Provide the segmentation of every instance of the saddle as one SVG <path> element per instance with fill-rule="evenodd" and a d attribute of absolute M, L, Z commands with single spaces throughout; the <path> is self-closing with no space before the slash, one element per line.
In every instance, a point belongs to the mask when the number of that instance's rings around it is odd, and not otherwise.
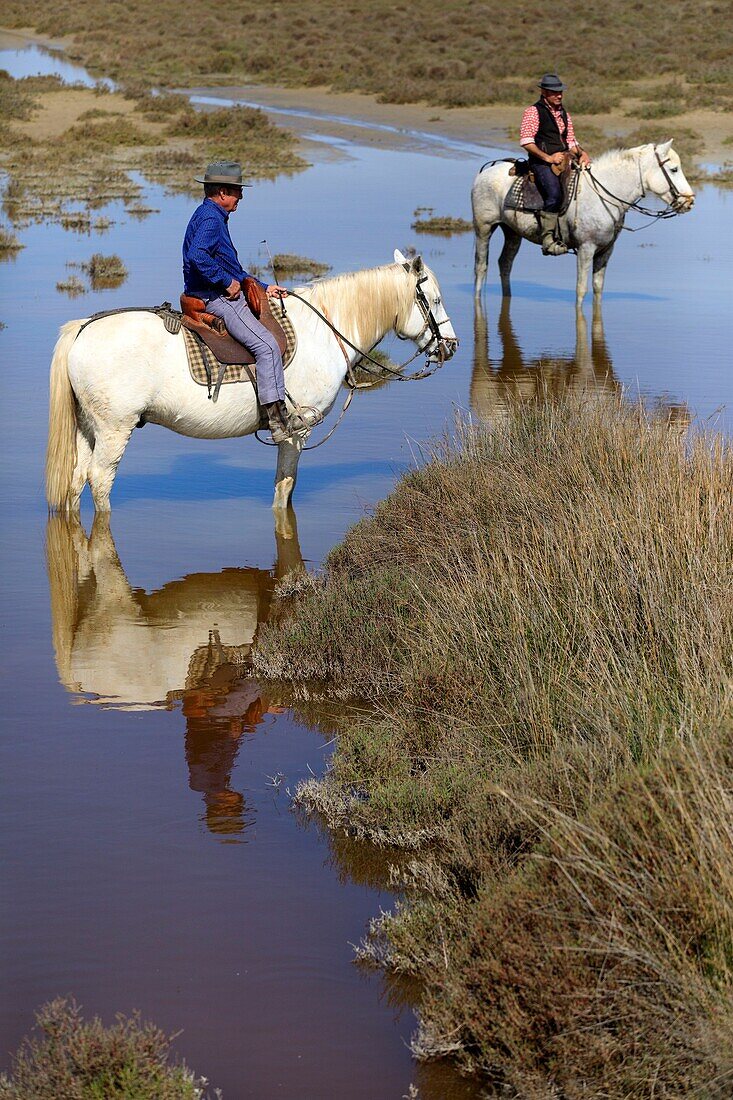
<path fill-rule="evenodd" d="M 516 178 L 505 199 L 505 206 L 510 209 L 529 212 L 538 212 L 544 209 L 544 201 L 536 185 L 534 175 L 529 160 L 516 159 L 509 170 L 509 175 Z M 576 179 L 573 169 L 573 159 L 571 153 L 566 153 L 563 164 L 551 166 L 553 173 L 561 178 L 563 196 L 560 214 L 565 213 L 574 195 L 574 184 Z"/>
<path fill-rule="evenodd" d="M 220 363 L 236 365 L 254 364 L 254 355 L 230 335 L 221 319 L 205 310 L 205 303 L 201 298 L 184 294 L 180 298 L 182 315 L 181 323 L 185 328 L 199 336 Z M 287 337 L 281 325 L 272 312 L 266 292 L 254 278 L 248 276 L 243 282 L 243 293 L 252 312 L 274 336 L 284 358 L 287 350 Z"/>

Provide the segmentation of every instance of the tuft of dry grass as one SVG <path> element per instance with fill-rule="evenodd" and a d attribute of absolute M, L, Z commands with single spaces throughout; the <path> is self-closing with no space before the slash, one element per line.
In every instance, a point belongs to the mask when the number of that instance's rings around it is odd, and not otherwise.
<path fill-rule="evenodd" d="M 20 242 L 15 234 L 5 226 L 0 225 L 0 260 L 5 260 L 9 258 L 14 257 L 16 253 L 24 247 Z"/>
<path fill-rule="evenodd" d="M 60 998 L 45 1005 L 37 1014 L 37 1025 L 43 1036 L 27 1038 L 13 1058 L 11 1075 L 0 1075 L 0 1100 L 89 1100 L 117 1097 L 121 1100 L 204 1100 L 207 1082 L 198 1078 L 184 1065 L 169 1064 L 170 1050 L 173 1039 L 152 1024 L 142 1023 L 137 1015 L 127 1018 L 119 1015 L 115 1024 L 105 1027 L 97 1017 L 87 1022 L 82 1020 L 80 1009 L 73 1000 Z"/>
<path fill-rule="evenodd" d="M 123 283 L 127 277 L 128 272 L 120 257 L 116 255 L 105 256 L 100 253 L 94 253 L 89 261 L 80 265 L 89 277 L 91 286 L 93 290 L 117 287 Z"/>
<path fill-rule="evenodd" d="M 412 223 L 411 228 L 420 233 L 426 233 L 447 236 L 471 231 L 473 227 L 471 222 L 463 218 L 448 216 L 435 216 L 428 218 L 419 218 Z"/>
<path fill-rule="evenodd" d="M 496 427 L 458 422 L 454 433 L 331 553 L 323 575 L 262 631 L 254 661 L 260 673 L 291 680 L 294 690 L 366 698 L 372 708 L 342 722 L 332 765 L 323 780 L 302 785 L 296 801 L 340 831 L 417 853 L 404 881 L 406 901 L 374 923 L 360 956 L 420 978 L 424 990 L 416 1052 L 423 1057 L 450 1056 L 516 1096 L 539 1097 L 720 1095 L 733 1067 L 733 846 L 731 842 L 731 686 L 733 682 L 733 452 L 715 435 L 685 436 L 675 424 L 613 395 L 569 395 L 514 407 Z"/>
<path fill-rule="evenodd" d="M 273 257 L 273 264 L 278 277 L 291 278 L 298 276 L 321 277 L 331 270 L 331 265 L 298 255 L 286 253 L 276 253 Z"/>
<path fill-rule="evenodd" d="M 81 279 L 77 275 L 72 275 L 66 279 L 56 283 L 56 287 L 57 291 L 64 293 L 73 298 L 80 296 L 87 292 L 87 288 Z"/>

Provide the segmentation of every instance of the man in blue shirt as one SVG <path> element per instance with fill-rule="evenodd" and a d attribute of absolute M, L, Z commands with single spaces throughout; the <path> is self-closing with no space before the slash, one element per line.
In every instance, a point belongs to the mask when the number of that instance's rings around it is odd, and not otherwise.
<path fill-rule="evenodd" d="M 258 399 L 267 412 L 273 441 L 281 442 L 292 437 L 293 432 L 304 427 L 299 418 L 288 414 L 285 402 L 284 372 L 281 354 L 274 336 L 253 314 L 242 291 L 242 282 L 247 276 L 240 262 L 230 236 L 228 224 L 229 215 L 236 210 L 243 191 L 242 171 L 239 163 L 219 161 L 209 164 L 204 177 L 195 181 L 204 185 L 204 199 L 189 221 L 183 243 L 183 266 L 185 293 L 203 299 L 209 312 L 222 319 L 229 333 L 252 352 L 255 358 Z M 288 290 L 277 285 L 260 283 L 270 297 L 285 298 Z"/>

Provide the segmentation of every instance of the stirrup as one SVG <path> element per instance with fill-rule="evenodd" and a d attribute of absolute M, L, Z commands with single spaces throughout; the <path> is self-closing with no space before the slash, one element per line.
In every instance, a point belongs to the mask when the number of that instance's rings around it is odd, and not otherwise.
<path fill-rule="evenodd" d="M 567 254 L 569 250 L 565 244 L 553 237 L 548 241 L 542 241 L 542 251 L 543 255 L 556 256 Z"/>

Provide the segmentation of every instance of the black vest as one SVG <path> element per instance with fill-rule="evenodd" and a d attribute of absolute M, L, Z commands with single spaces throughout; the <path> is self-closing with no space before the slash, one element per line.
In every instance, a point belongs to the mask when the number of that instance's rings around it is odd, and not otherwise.
<path fill-rule="evenodd" d="M 539 127 L 533 142 L 544 152 L 548 154 L 567 150 L 568 146 L 566 138 L 568 125 L 567 114 L 564 107 L 560 106 L 560 112 L 565 128 L 562 137 L 559 131 L 555 118 L 542 97 L 533 105 L 538 109 L 539 121 Z M 530 162 L 545 163 L 530 155 Z"/>

